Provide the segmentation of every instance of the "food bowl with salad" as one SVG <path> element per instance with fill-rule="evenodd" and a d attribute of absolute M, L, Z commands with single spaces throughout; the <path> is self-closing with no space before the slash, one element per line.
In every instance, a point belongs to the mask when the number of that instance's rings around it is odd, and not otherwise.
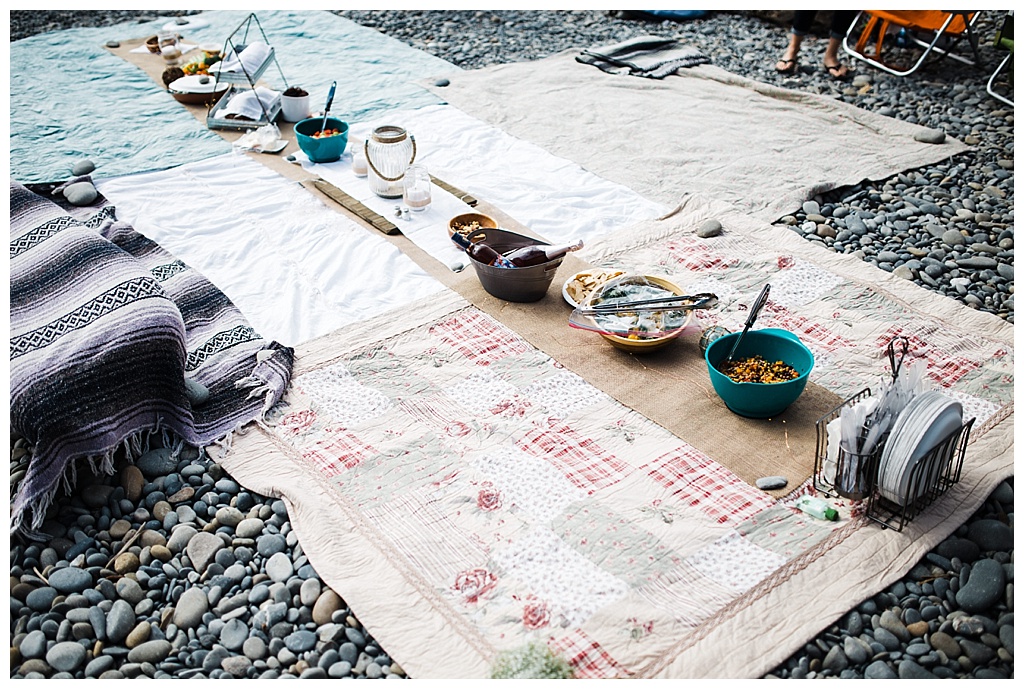
<path fill-rule="evenodd" d="M 337 118 L 319 116 L 301 120 L 294 125 L 294 129 L 296 140 L 300 148 L 313 163 L 326 163 L 339 161 L 346 148 L 348 140 L 349 124 Z"/>
<path fill-rule="evenodd" d="M 750 418 L 769 418 L 779 415 L 797 400 L 804 390 L 814 363 L 813 353 L 802 343 L 797 335 L 784 329 L 768 328 L 748 331 L 742 338 L 731 359 L 727 358 L 740 333 L 731 333 L 711 341 L 705 352 L 705 359 L 711 382 L 716 392 L 729 409 L 738 415 Z"/>

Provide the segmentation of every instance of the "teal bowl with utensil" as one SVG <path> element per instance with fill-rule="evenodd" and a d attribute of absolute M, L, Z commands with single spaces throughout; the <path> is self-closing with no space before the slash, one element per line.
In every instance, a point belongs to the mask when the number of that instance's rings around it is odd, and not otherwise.
<path fill-rule="evenodd" d="M 727 356 L 735 341 L 742 333 L 733 333 L 720 337 L 709 344 L 705 352 L 705 359 L 712 384 L 716 392 L 728 408 L 738 415 L 750 418 L 766 418 L 777 416 L 797 400 L 804 390 L 814 363 L 813 353 L 801 342 L 798 336 L 787 330 L 770 328 L 746 332 L 733 357 L 736 361 L 759 355 L 770 362 L 782 361 L 795 369 L 799 377 L 784 382 L 770 383 L 736 382 L 717 368 Z"/>
<path fill-rule="evenodd" d="M 334 162 L 340 159 L 346 148 L 348 140 L 349 126 L 345 121 L 332 117 L 325 118 L 321 116 L 304 119 L 294 124 L 294 129 L 296 140 L 300 148 L 313 163 L 323 163 Z M 339 132 L 331 136 L 317 137 L 313 135 L 323 130 L 335 130 Z"/>

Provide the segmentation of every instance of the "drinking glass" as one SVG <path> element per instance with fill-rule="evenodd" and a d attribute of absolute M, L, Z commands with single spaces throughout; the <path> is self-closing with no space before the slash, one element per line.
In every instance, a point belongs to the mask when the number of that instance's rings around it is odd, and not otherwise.
<path fill-rule="evenodd" d="M 425 166 L 421 164 L 413 164 L 406 169 L 403 180 L 403 201 L 412 211 L 419 212 L 426 210 L 432 201 L 431 179 Z"/>
<path fill-rule="evenodd" d="M 179 37 L 176 33 L 168 31 L 158 32 L 158 43 L 161 55 L 165 61 L 170 66 L 175 66 L 180 64 L 182 53 L 179 44 Z"/>

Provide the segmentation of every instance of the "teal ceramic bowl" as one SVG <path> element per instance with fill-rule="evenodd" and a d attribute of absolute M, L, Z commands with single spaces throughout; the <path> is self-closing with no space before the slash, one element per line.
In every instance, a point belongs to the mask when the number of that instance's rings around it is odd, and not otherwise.
<path fill-rule="evenodd" d="M 340 159 L 346 148 L 348 140 L 349 125 L 337 118 L 327 117 L 326 122 L 326 129 L 337 129 L 342 133 L 329 137 L 315 138 L 311 135 L 320 131 L 324 124 L 323 116 L 301 120 L 294 125 L 294 129 L 296 140 L 300 148 L 313 163 L 323 163 L 334 162 Z"/>
<path fill-rule="evenodd" d="M 713 387 L 728 408 L 736 414 L 751 418 L 769 418 L 781 413 L 799 398 L 805 387 L 814 364 L 814 356 L 795 334 L 781 329 L 748 330 L 734 356 L 735 360 L 760 355 L 770 361 L 781 361 L 795 368 L 799 376 L 793 380 L 779 383 L 737 383 L 716 369 L 716 365 L 726 357 L 740 333 L 732 333 L 714 340 L 705 351 L 705 359 Z"/>

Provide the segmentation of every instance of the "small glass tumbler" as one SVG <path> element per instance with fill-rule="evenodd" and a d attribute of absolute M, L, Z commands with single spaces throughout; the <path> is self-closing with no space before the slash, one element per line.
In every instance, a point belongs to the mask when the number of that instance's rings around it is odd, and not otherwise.
<path fill-rule="evenodd" d="M 368 173 L 368 167 L 365 152 L 365 139 L 352 147 L 352 170 L 356 177 L 367 177 Z"/>
<path fill-rule="evenodd" d="M 162 31 L 157 33 L 160 53 L 167 65 L 172 66 L 180 65 L 182 53 L 179 43 L 179 37 L 176 33 L 168 31 Z"/>
<path fill-rule="evenodd" d="M 403 180 L 403 198 L 405 205 L 415 212 L 420 212 L 425 210 L 430 206 L 432 198 L 431 179 L 426 167 L 420 164 L 413 164 L 406 169 Z"/>

